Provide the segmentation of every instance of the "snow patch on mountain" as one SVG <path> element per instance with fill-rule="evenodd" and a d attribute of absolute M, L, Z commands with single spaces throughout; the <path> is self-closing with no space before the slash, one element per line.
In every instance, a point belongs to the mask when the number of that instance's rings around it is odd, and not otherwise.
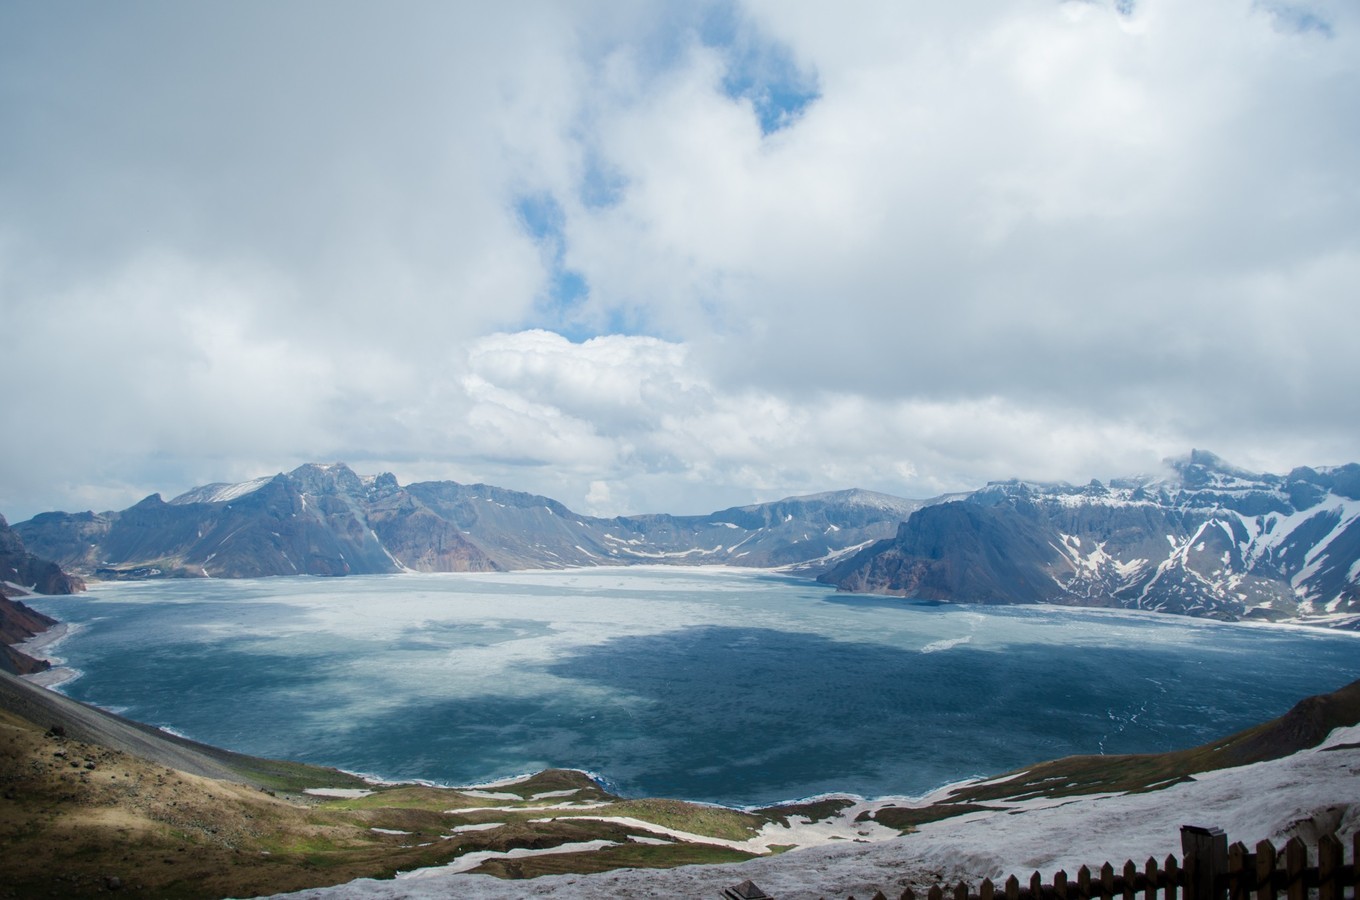
<path fill-rule="evenodd" d="M 182 505 L 192 503 L 213 503 L 230 502 L 257 491 L 273 480 L 274 475 L 239 483 L 216 483 L 194 488 L 172 499 L 170 503 L 174 505 Z"/>
<path fill-rule="evenodd" d="M 890 593 L 957 602 L 1030 602 L 1121 607 L 1224 618 L 1294 619 L 1304 616 L 1355 614 L 1352 620 L 1329 620 L 1332 627 L 1360 627 L 1360 465 L 1294 470 L 1286 476 L 1249 473 L 1201 450 L 1168 463 L 1168 473 L 1077 485 L 1016 480 L 993 482 L 961 502 L 985 508 L 986 513 L 950 514 L 948 503 L 924 508 L 907 521 L 893 542 L 877 545 L 835 567 L 822 579 L 848 590 Z"/>

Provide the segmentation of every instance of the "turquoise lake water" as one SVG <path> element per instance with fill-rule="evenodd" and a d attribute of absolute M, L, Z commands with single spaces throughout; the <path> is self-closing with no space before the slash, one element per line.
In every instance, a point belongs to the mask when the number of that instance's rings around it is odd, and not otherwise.
<path fill-rule="evenodd" d="M 1360 677 L 1360 639 L 1309 630 L 1217 624 L 1167 616 L 1025 607 L 980 608 L 841 594 L 805 581 L 737 570 L 650 568 L 495 574 L 171 581 L 98 585 L 82 596 L 37 598 L 32 605 L 80 627 L 53 652 L 82 674 L 60 688 L 71 696 L 209 743 L 256 755 L 302 760 L 388 778 L 466 785 L 551 767 L 587 769 L 623 793 L 753 806 L 835 791 L 871 796 L 918 795 L 950 782 L 1074 753 L 1148 752 L 1194 746 L 1282 713 L 1304 696 L 1336 689 Z"/>

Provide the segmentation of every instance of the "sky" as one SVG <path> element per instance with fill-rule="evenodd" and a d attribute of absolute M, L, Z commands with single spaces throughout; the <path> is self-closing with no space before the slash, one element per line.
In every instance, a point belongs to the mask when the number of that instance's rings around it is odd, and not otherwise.
<path fill-rule="evenodd" d="M 13 523 L 45 510 L 121 509 L 149 494 L 267 475 L 310 461 L 343 461 L 362 474 L 482 482 L 549 495 L 587 514 L 688 513 L 853 486 L 922 498 L 1012 477 L 1079 482 L 1150 471 L 1197 446 L 1257 472 L 1360 460 L 1360 7 L 1345 0 L 994 0 L 990 3 L 527 0 L 498 4 L 300 0 L 217 3 L 3 0 L 0 4 L 0 312 L 8 385 L 1 393 L 0 511 Z"/>

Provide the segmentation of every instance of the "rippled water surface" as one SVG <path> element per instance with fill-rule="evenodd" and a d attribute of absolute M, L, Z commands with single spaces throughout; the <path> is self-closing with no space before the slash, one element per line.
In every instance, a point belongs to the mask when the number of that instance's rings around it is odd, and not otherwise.
<path fill-rule="evenodd" d="M 83 596 L 39 599 L 33 605 L 81 627 L 54 651 L 83 674 L 62 688 L 72 696 L 222 747 L 259 755 L 303 760 L 391 778 L 467 784 L 554 766 L 597 772 L 622 793 L 756 805 L 841 790 L 871 796 L 918 794 L 948 782 L 1073 753 L 1158 751 L 1195 745 L 1282 713 L 1305 695 L 1333 690 L 1360 677 L 1360 644 L 1355 637 L 1292 629 L 1224 625 L 1151 615 L 1046 609 L 962 607 L 839 594 L 805 581 L 730 570 L 645 568 L 475 575 L 172 581 L 99 585 Z"/>

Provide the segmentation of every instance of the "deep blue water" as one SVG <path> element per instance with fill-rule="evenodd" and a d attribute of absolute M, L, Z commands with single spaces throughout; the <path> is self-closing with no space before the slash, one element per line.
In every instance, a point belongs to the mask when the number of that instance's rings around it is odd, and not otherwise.
<path fill-rule="evenodd" d="M 33 605 L 81 627 L 54 651 L 83 674 L 62 688 L 72 696 L 213 744 L 257 755 L 303 760 L 386 777 L 465 785 L 557 765 L 594 771 L 624 793 L 755 805 L 838 790 L 873 796 L 919 794 L 949 782 L 1073 753 L 1161 751 L 1199 744 L 1284 712 L 1300 698 L 1360 679 L 1360 642 L 1354 637 L 1292 629 L 1221 625 L 1163 616 L 1026 608 L 985 609 L 841 595 L 806 582 L 760 574 L 667 569 L 493 575 L 191 581 L 104 585 L 72 598 L 42 598 Z"/>

